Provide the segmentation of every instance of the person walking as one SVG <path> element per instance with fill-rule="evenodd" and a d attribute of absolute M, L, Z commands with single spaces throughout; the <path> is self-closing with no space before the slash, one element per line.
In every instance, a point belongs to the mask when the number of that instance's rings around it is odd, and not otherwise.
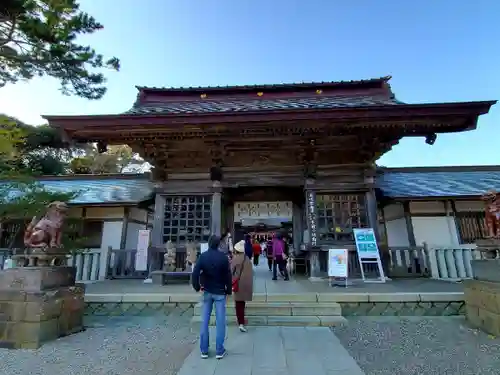
<path fill-rule="evenodd" d="M 208 358 L 209 354 L 209 323 L 212 310 L 215 304 L 216 330 L 216 359 L 222 359 L 226 353 L 224 343 L 226 332 L 226 297 L 232 294 L 232 276 L 228 256 L 219 250 L 220 241 L 220 237 L 213 235 L 208 240 L 208 250 L 202 253 L 199 257 L 193 269 L 191 280 L 194 290 L 198 292 L 203 288 L 202 303 L 201 325 L 200 330 L 200 349 L 202 358 Z"/>
<path fill-rule="evenodd" d="M 249 259 L 252 259 L 253 255 L 253 248 L 252 244 L 251 237 L 248 233 L 247 235 L 245 235 L 244 249 L 245 253 Z"/>
<path fill-rule="evenodd" d="M 262 250 L 259 242 L 256 238 L 252 246 L 253 254 L 253 262 L 254 266 L 258 266 L 259 262 L 260 255 Z"/>
<path fill-rule="evenodd" d="M 221 238 L 221 242 L 219 248 L 219 250 L 225 254 L 230 258 L 231 258 L 232 248 L 232 241 L 231 234 L 229 230 L 225 230 Z"/>
<path fill-rule="evenodd" d="M 270 242 L 269 240 L 266 246 L 266 252 L 267 262 L 269 270 L 270 271 L 272 272 L 273 260 L 273 256 L 272 239 Z"/>
<path fill-rule="evenodd" d="M 289 281 L 288 271 L 286 265 L 285 243 L 282 238 L 281 234 L 277 234 L 273 241 L 272 247 L 273 249 L 273 265 L 272 270 L 273 276 L 272 280 L 277 280 L 277 268 L 279 268 L 280 272 L 283 276 L 285 281 Z"/>
<path fill-rule="evenodd" d="M 239 330 L 242 332 L 247 332 L 245 325 L 245 312 L 246 302 L 252 301 L 253 295 L 253 270 L 252 263 L 245 253 L 244 242 L 240 240 L 234 247 L 234 254 L 231 263 L 232 281 L 234 297 L 237 322 L 239 326 Z"/>

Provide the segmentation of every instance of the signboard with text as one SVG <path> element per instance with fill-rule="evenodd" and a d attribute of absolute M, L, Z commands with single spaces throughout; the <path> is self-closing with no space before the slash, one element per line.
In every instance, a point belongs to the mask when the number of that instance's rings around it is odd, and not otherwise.
<path fill-rule="evenodd" d="M 372 228 L 367 228 L 365 229 L 353 229 L 357 251 L 358 255 L 360 259 L 375 259 L 379 257 L 379 253 L 376 238 L 374 232 Z"/>
<path fill-rule="evenodd" d="M 148 265 L 148 252 L 150 241 L 150 230 L 138 230 L 138 237 L 137 250 L 135 258 L 135 271 L 147 271 Z"/>
<path fill-rule="evenodd" d="M 363 281 L 368 282 L 385 282 L 386 280 L 382 266 L 380 255 L 376 238 L 373 228 L 355 228 L 353 232 L 355 240 L 356 249 L 358 256 Z M 367 279 L 365 276 L 365 265 L 372 265 L 372 271 L 375 264 L 377 268 L 378 276 L 376 279 Z"/>
<path fill-rule="evenodd" d="M 335 278 L 348 278 L 348 249 L 328 249 L 328 276 Z"/>

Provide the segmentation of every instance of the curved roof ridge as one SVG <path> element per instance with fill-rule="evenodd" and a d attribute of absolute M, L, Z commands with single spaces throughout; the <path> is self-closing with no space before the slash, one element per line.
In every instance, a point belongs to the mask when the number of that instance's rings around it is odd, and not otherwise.
<path fill-rule="evenodd" d="M 343 86 L 343 85 L 350 86 L 360 85 L 374 83 L 378 83 L 383 84 L 388 82 L 393 76 L 388 75 L 382 77 L 359 80 L 324 81 L 318 82 L 303 82 L 291 83 L 269 84 L 239 85 L 215 86 L 182 87 L 159 87 L 135 86 L 139 91 L 162 92 L 194 92 L 207 90 L 212 91 L 239 90 L 243 91 L 247 90 L 264 89 L 308 88 L 313 86 L 316 87 Z"/>

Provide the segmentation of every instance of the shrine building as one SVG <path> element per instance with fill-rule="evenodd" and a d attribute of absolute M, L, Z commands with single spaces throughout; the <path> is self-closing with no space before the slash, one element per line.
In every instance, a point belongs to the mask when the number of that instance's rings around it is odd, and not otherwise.
<path fill-rule="evenodd" d="M 163 247 L 168 240 L 181 246 L 188 242 L 204 243 L 212 233 L 219 234 L 229 229 L 236 242 L 247 232 L 263 238 L 278 230 L 289 233 L 295 252 L 312 251 L 311 274 L 319 274 L 324 267 L 320 265 L 323 251 L 333 246 L 354 246 L 352 228 L 372 227 L 381 245 L 391 243 L 409 247 L 416 244 L 415 224 L 408 225 L 408 212 L 424 207 L 420 201 L 429 200 L 423 181 L 420 187 L 418 180 L 428 178 L 436 194 L 431 195 L 439 212 L 448 217 L 459 211 L 449 179 L 461 169 L 431 168 L 376 168 L 375 161 L 405 137 L 419 137 L 431 146 L 441 133 L 475 130 L 479 116 L 487 113 L 495 101 L 448 103 L 408 104 L 398 101 L 389 84 L 390 77 L 356 81 L 243 86 L 182 88 L 158 88 L 138 87 L 138 98 L 129 111 L 114 115 L 45 116 L 50 125 L 61 130 L 68 140 L 74 142 L 96 142 L 103 152 L 109 144 L 127 144 L 153 166 L 151 188 L 144 188 L 143 204 L 151 207 L 152 246 Z M 479 188 L 459 195 L 478 204 Z M 496 167 L 497 178 L 493 185 L 500 186 L 500 173 Z M 451 231 L 447 217 L 442 225 Z M 421 224 L 419 231 L 424 231 L 429 224 Z M 470 182 L 475 184 L 477 177 L 470 175 Z M 486 182 L 481 188 L 494 188 Z M 420 196 L 413 193 L 421 187 Z"/>

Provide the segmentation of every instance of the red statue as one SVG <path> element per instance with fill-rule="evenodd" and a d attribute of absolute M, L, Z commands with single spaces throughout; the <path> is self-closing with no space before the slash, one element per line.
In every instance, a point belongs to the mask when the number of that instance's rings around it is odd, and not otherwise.
<path fill-rule="evenodd" d="M 500 194 L 494 191 L 490 191 L 482 196 L 482 200 L 485 201 L 485 216 L 487 228 L 488 232 L 486 238 L 493 238 L 500 239 Z"/>
<path fill-rule="evenodd" d="M 66 203 L 58 201 L 48 204 L 46 214 L 38 221 L 36 217 L 33 217 L 24 234 L 24 246 L 31 248 L 42 248 L 46 250 L 53 248 L 59 248 L 61 245 L 62 228 L 68 211 L 68 207 Z"/>

